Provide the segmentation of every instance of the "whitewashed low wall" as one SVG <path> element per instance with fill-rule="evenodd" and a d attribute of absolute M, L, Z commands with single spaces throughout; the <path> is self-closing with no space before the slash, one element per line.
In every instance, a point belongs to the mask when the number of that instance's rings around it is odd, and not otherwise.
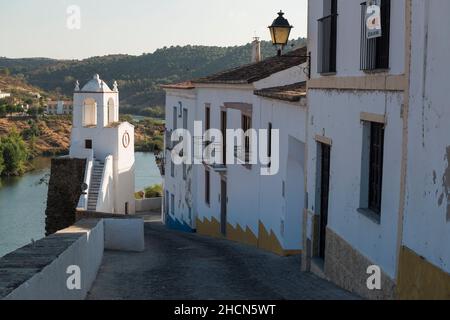
<path fill-rule="evenodd" d="M 144 223 L 142 219 L 106 218 L 86 219 L 80 221 L 75 225 L 13 252 L 0 259 L 0 299 L 11 300 L 80 300 L 85 299 L 96 277 L 102 261 L 104 249 L 138 252 L 145 250 L 144 237 Z M 79 268 L 80 282 L 80 288 L 68 288 L 68 280 L 72 280 L 74 274 L 73 270 Z"/>
<path fill-rule="evenodd" d="M 25 247 L 6 257 L 14 261 L 20 257 L 24 259 L 23 264 L 27 263 L 25 259 L 29 260 L 29 267 L 38 270 L 40 266 L 50 259 L 53 260 L 6 296 L 5 299 L 18 300 L 80 300 L 85 298 L 95 279 L 102 260 L 104 249 L 104 226 L 102 220 L 85 220 L 54 235 L 39 241 L 33 246 Z M 72 265 L 80 268 L 81 289 L 69 290 L 67 280 L 71 275 L 66 272 Z M 18 265 L 15 273 L 11 273 L 12 278 L 20 275 L 21 270 Z M 0 260 L 0 269 L 2 264 Z M 68 247 L 64 248 L 67 243 Z M 62 249 L 66 250 L 57 252 Z"/>
<path fill-rule="evenodd" d="M 128 251 L 141 252 L 145 250 L 144 235 L 144 221 L 141 219 L 104 219 L 105 237 L 105 249 L 111 250 Z"/>
<path fill-rule="evenodd" d="M 161 210 L 162 206 L 162 198 L 152 198 L 148 199 L 136 200 L 136 212 L 145 212 Z"/>

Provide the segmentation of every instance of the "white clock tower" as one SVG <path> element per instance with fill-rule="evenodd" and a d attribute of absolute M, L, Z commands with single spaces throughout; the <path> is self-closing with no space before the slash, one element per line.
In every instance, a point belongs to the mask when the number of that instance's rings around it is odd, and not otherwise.
<path fill-rule="evenodd" d="M 130 214 L 135 213 L 135 201 L 134 197 L 135 181 L 134 132 L 134 127 L 127 122 L 119 122 L 119 94 L 116 81 L 111 89 L 97 74 L 80 90 L 78 81 L 75 88 L 73 106 L 73 126 L 71 138 L 70 157 L 87 159 L 85 182 L 87 186 L 87 193 L 80 198 L 79 209 L 105 213 Z"/>

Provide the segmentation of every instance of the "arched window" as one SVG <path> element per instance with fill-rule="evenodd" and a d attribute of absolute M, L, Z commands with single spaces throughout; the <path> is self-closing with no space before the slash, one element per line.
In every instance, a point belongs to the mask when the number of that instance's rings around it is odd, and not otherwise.
<path fill-rule="evenodd" d="M 83 110 L 83 126 L 85 127 L 89 127 L 96 126 L 97 124 L 97 104 L 95 100 L 90 98 L 84 101 Z"/>
<path fill-rule="evenodd" d="M 109 125 L 115 122 L 116 122 L 115 108 L 114 101 L 111 97 L 108 101 L 107 108 L 107 125 Z"/>

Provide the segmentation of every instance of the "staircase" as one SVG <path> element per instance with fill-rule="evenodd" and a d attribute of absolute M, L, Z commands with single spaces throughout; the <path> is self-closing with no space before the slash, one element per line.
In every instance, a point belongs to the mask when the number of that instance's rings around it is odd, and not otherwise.
<path fill-rule="evenodd" d="M 91 177 L 88 194 L 88 203 L 87 210 L 90 211 L 96 211 L 99 191 L 102 180 L 103 173 L 104 169 L 104 163 L 96 160 L 95 159 L 91 175 Z"/>

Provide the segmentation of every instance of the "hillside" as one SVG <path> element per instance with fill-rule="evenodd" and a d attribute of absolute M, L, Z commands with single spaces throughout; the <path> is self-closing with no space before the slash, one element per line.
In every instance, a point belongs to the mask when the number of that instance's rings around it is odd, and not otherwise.
<path fill-rule="evenodd" d="M 0 118 L 0 137 L 5 136 L 14 131 L 20 134 L 24 139 L 32 156 L 48 156 L 64 154 L 68 153 L 70 145 L 70 138 L 72 126 L 72 121 L 71 116 L 46 116 L 38 119 L 17 117 Z M 164 130 L 164 123 L 150 119 L 148 119 L 138 122 L 133 121 L 130 117 L 123 117 L 121 121 L 130 121 L 135 127 L 135 143 L 136 151 L 155 152 L 161 151 L 163 147 L 163 138 L 162 133 Z"/>
<path fill-rule="evenodd" d="M 55 96 L 46 92 L 40 88 L 29 84 L 20 76 L 13 76 L 5 74 L 0 73 L 0 90 L 4 92 L 12 93 L 13 96 L 24 101 L 28 99 L 35 99 L 35 94 L 38 93 L 42 96 L 52 98 Z"/>
<path fill-rule="evenodd" d="M 133 107 L 144 108 L 164 105 L 164 92 L 158 87 L 162 84 L 186 80 L 204 76 L 226 69 L 249 63 L 251 58 L 251 43 L 242 46 L 226 47 L 192 46 L 176 46 L 159 49 L 152 53 L 139 56 L 123 55 L 115 55 L 100 57 L 95 57 L 83 60 L 55 60 L 38 58 L 34 59 L 14 59 L 0 58 L 0 69 L 7 69 L 14 75 L 22 76 L 30 84 L 51 92 L 71 96 L 75 80 L 84 83 L 96 73 L 100 74 L 102 78 L 109 83 L 118 80 L 121 97 L 121 106 L 126 107 Z M 262 55 L 267 58 L 274 55 L 276 51 L 271 43 L 262 41 Z M 304 44 L 304 38 L 290 42 L 289 48 L 296 47 Z"/>
<path fill-rule="evenodd" d="M 71 122 L 70 118 L 52 117 L 40 120 L 24 119 L 0 118 L 0 137 L 5 136 L 13 130 L 21 134 L 27 144 L 32 156 L 51 155 L 55 155 L 67 153 L 70 145 Z"/>

